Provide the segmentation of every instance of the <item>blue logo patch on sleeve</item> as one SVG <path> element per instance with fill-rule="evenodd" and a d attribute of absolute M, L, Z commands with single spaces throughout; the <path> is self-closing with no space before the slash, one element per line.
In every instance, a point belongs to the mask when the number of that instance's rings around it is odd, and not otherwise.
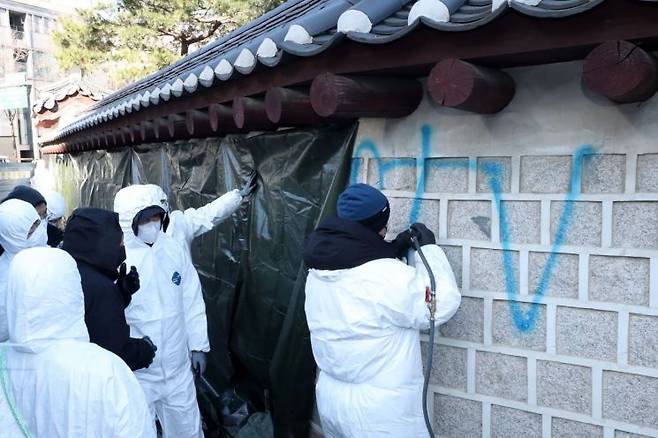
<path fill-rule="evenodd" d="M 172 283 L 173 283 L 178 286 L 180 285 L 182 279 L 181 275 L 177 272 L 174 272 L 173 276 L 172 277 Z"/>

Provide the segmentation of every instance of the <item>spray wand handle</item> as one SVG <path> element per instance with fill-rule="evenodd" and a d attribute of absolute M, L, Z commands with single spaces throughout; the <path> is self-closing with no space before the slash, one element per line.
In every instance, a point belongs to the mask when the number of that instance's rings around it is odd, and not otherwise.
<path fill-rule="evenodd" d="M 432 270 L 422 250 L 418 239 L 414 232 L 413 228 L 411 228 L 411 242 L 414 248 L 418 253 L 424 266 L 428 273 L 430 280 L 430 286 L 426 292 L 426 300 L 430 313 L 430 320 L 433 325 L 435 319 L 436 307 L 436 281 Z"/>

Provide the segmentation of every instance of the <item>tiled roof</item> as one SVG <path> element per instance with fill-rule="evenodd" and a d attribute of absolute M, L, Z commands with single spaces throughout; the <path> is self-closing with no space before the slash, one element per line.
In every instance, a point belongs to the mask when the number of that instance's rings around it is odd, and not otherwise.
<path fill-rule="evenodd" d="M 511 9 L 530 16 L 545 18 L 557 18 L 582 13 L 600 4 L 605 0 L 290 0 L 268 13 L 169 66 L 106 97 L 80 119 L 65 128 L 51 140 L 60 138 L 186 94 L 192 94 L 218 83 L 249 74 L 258 69 L 275 67 L 289 56 L 310 57 L 325 51 L 345 39 L 367 44 L 382 44 L 401 38 L 421 24 L 445 32 L 467 31 L 485 25 Z"/>
<path fill-rule="evenodd" d="M 37 97 L 36 102 L 32 108 L 35 113 L 41 113 L 47 111 L 57 111 L 57 104 L 60 102 L 77 93 L 90 98 L 96 101 L 100 101 L 103 97 L 108 95 L 109 93 L 82 80 L 73 78 L 68 78 L 46 88 L 37 90 Z"/>

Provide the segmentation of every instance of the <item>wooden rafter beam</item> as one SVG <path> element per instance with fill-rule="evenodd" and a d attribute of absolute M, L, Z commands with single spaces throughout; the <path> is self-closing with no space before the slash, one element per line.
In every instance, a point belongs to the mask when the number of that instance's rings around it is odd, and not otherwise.
<path fill-rule="evenodd" d="M 455 59 L 447 59 L 438 63 L 431 71 L 427 81 L 427 87 L 430 95 L 435 102 L 443 106 L 483 114 L 490 114 L 498 112 L 508 105 L 515 93 L 514 79 L 506 73 L 492 68 L 479 67 L 467 62 Z"/>
<path fill-rule="evenodd" d="M 265 109 L 268 119 L 273 123 L 282 126 L 314 125 L 326 122 L 326 120 L 317 114 L 313 109 L 308 89 L 299 87 L 294 88 L 274 87 L 267 90 L 265 97 Z"/>
<path fill-rule="evenodd" d="M 265 131 L 273 129 L 274 125 L 267 117 L 264 100 L 252 97 L 238 97 L 233 100 L 233 118 L 236 128 L 248 131 Z"/>
<path fill-rule="evenodd" d="M 397 118 L 406 116 L 415 111 L 422 99 L 422 87 L 419 81 L 412 78 L 353 77 L 325 73 L 317 76 L 313 81 L 310 90 L 310 99 L 314 111 L 321 116 L 344 119 L 349 119 L 363 117 L 376 117 Z"/>

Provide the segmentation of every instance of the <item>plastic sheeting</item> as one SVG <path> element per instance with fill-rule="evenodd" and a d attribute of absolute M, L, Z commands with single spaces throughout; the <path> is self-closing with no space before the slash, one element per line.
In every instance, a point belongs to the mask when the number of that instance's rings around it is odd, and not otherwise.
<path fill-rule="evenodd" d="M 336 199 L 348 180 L 351 142 L 356 128 L 352 125 L 303 130 L 293 130 L 253 136 L 235 135 L 222 138 L 141 146 L 116 152 L 94 152 L 56 157 L 51 164 L 58 176 L 57 186 L 60 191 L 74 195 L 79 186 L 79 202 L 70 198 L 74 205 L 111 208 L 115 192 L 129 183 L 153 183 L 161 185 L 169 195 L 172 209 L 181 209 L 201 206 L 229 190 L 241 186 L 254 168 L 258 171 L 260 188 L 251 204 L 242 208 L 228 220 L 214 230 L 196 239 L 192 247 L 193 257 L 202 281 L 207 309 L 211 349 L 206 377 L 220 391 L 233 387 L 258 410 L 271 409 L 276 437 L 307 437 L 314 401 L 315 368 L 304 310 L 304 285 L 306 272 L 302 260 L 303 241 L 322 217 L 333 212 Z M 219 408 L 208 393 L 199 395 L 201 409 L 213 417 Z"/>

